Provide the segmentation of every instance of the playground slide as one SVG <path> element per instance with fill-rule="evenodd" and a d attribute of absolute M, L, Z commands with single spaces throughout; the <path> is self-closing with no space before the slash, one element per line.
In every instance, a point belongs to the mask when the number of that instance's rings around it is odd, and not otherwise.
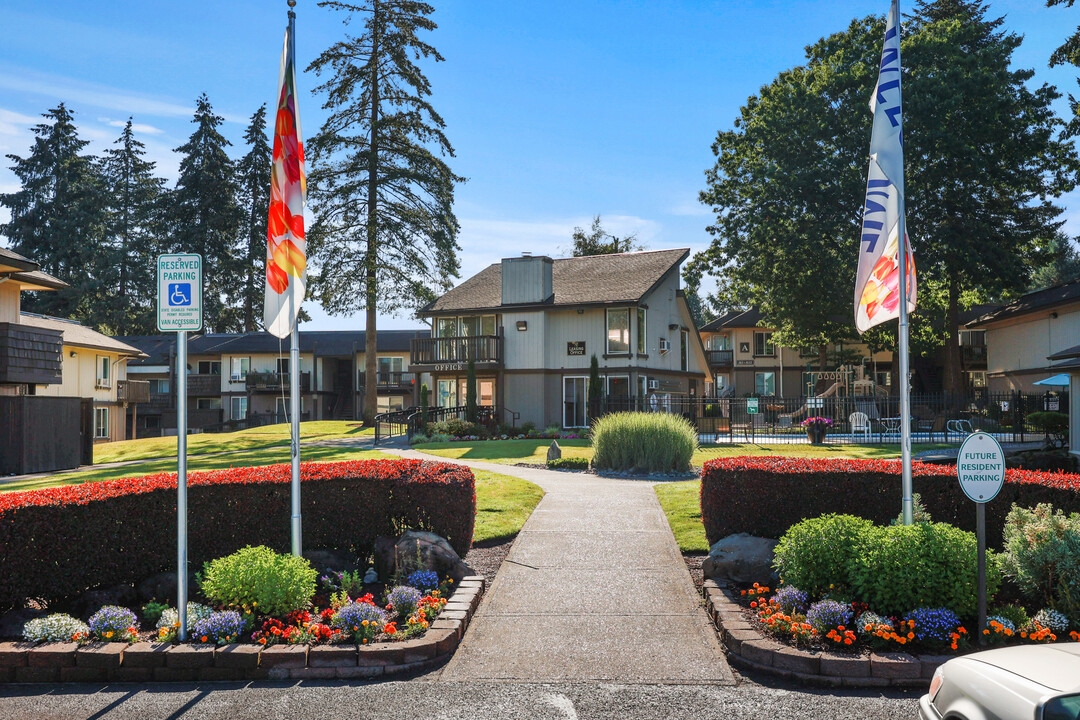
<path fill-rule="evenodd" d="M 837 382 L 820 394 L 814 397 L 819 398 L 823 398 L 835 395 L 843 386 L 843 382 Z M 789 417 L 793 420 L 800 418 L 807 413 L 807 407 L 805 404 L 803 407 L 789 414 L 780 415 L 783 417 Z"/>

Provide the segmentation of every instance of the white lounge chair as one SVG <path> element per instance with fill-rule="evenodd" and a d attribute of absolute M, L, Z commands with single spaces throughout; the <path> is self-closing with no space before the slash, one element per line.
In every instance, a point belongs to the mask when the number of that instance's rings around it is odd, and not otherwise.
<path fill-rule="evenodd" d="M 855 412 L 850 415 L 849 420 L 852 434 L 862 433 L 866 439 L 869 439 L 871 434 L 871 424 L 867 414 L 860 412 Z"/>

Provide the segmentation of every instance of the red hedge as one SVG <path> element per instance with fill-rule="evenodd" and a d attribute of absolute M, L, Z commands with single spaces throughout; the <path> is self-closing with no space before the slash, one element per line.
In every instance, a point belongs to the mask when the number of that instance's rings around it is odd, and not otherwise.
<path fill-rule="evenodd" d="M 796 522 L 828 513 L 852 514 L 883 524 L 899 516 L 901 504 L 901 465 L 900 460 L 821 459 L 762 457 L 734 457 L 706 461 L 702 474 L 701 513 L 710 545 L 732 533 L 744 532 L 763 537 L 779 538 Z M 1080 511 L 1080 475 L 1007 469 L 1005 485 L 997 497 L 987 505 L 987 542 L 992 548 L 1001 546 L 1004 520 L 1014 502 L 1027 507 L 1046 502 L 1068 512 Z M 946 522 L 967 530 L 975 530 L 975 506 L 961 491 L 953 467 L 912 463 L 913 487 L 935 521 Z"/>
<path fill-rule="evenodd" d="M 176 569 L 176 474 L 160 474 L 0 495 L 0 609 L 19 606 L 27 597 L 51 601 L 69 598 L 95 586 L 137 582 L 159 572 Z M 471 546 L 476 511 L 475 478 L 465 466 L 409 460 L 371 460 L 350 462 L 301 464 L 303 531 L 304 548 L 350 548 L 364 553 L 379 535 L 397 535 L 403 527 L 426 528 L 446 538 L 462 557 Z M 290 548 L 290 466 L 284 465 L 193 473 L 188 476 L 188 519 L 189 563 L 192 571 L 201 570 L 202 563 L 249 545 L 263 544 L 285 552 Z"/>

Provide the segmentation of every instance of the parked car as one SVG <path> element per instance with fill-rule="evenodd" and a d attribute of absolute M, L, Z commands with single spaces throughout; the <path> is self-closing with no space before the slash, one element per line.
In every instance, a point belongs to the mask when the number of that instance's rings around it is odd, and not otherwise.
<path fill-rule="evenodd" d="M 929 693 L 920 698 L 919 711 L 921 720 L 1080 720 L 1080 643 L 1058 643 L 1046 645 L 1027 645 L 989 650 L 949 660 L 937 670 L 932 680 Z"/>

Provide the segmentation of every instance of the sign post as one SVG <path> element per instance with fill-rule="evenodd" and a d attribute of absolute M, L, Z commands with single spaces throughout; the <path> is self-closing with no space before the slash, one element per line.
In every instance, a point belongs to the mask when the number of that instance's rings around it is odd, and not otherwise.
<path fill-rule="evenodd" d="M 991 435 L 981 432 L 977 432 L 967 437 L 961 446 L 957 459 L 957 474 L 963 493 L 976 504 L 978 615 L 977 635 L 980 646 L 985 643 L 983 632 L 986 626 L 987 606 L 986 571 L 985 504 L 997 496 L 1005 480 L 1005 458 L 1000 444 Z"/>
<path fill-rule="evenodd" d="M 166 254 L 158 256 L 157 269 L 158 288 L 157 309 L 157 328 L 163 332 L 177 332 L 177 457 L 177 482 L 178 486 L 177 505 L 177 587 L 178 615 L 180 623 L 179 640 L 187 640 L 188 560 L 187 555 L 187 332 L 202 330 L 202 260 L 199 254 Z"/>

